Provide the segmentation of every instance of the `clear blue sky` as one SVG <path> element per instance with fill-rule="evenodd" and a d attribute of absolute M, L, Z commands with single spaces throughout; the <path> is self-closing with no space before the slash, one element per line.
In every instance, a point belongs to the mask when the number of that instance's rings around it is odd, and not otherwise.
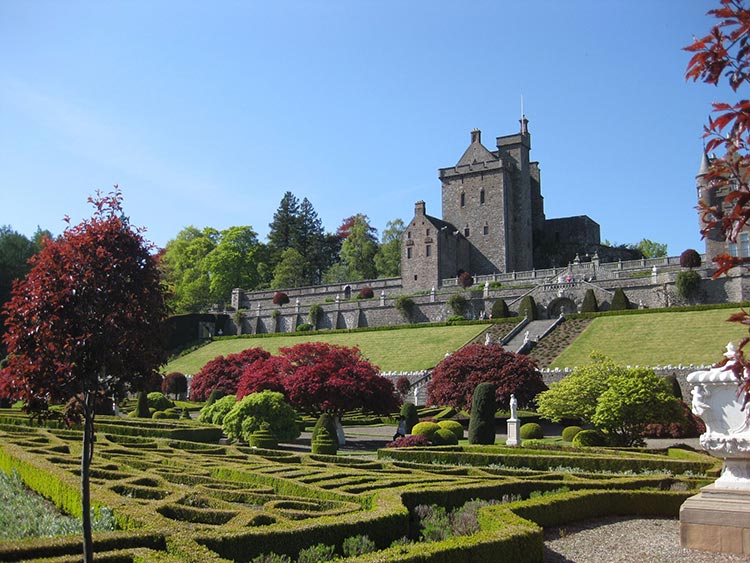
<path fill-rule="evenodd" d="M 412 218 L 414 202 L 424 198 L 429 215 L 441 216 L 438 168 L 455 165 L 470 141 L 470 129 L 481 128 L 485 145 L 492 150 L 495 136 L 517 132 L 522 95 L 532 137 L 532 159 L 540 161 L 546 216 L 550 218 L 586 214 L 600 224 L 602 239 L 626 244 L 646 238 L 667 244 L 671 255 L 690 247 L 702 250 L 695 207 L 695 176 L 700 163 L 703 127 L 713 100 L 734 101 L 727 89 L 684 82 L 688 54 L 680 49 L 695 35 L 705 35 L 713 21 L 705 15 L 719 0 L 445 1 L 441 0 L 241 1 L 74 1 L 0 0 L 0 222 L 30 236 L 38 225 L 60 234 L 65 214 L 75 222 L 91 214 L 85 198 L 118 182 L 124 192 L 126 213 L 160 246 L 186 227 L 251 225 L 264 241 L 273 214 L 286 190 L 311 201 L 328 231 L 334 231 L 345 216 L 365 212 L 381 233 L 388 220 Z"/>

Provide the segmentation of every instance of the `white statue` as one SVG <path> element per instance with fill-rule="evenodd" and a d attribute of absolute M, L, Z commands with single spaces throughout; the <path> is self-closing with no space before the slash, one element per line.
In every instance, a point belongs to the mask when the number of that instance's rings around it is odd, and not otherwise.
<path fill-rule="evenodd" d="M 518 406 L 517 400 L 514 394 L 511 394 L 510 399 L 510 419 L 514 421 L 517 417 L 517 404 Z"/>
<path fill-rule="evenodd" d="M 488 346 L 492 344 L 492 337 L 490 333 L 486 331 L 485 336 L 485 346 Z"/>
<path fill-rule="evenodd" d="M 524 339 L 523 344 L 527 344 L 529 341 L 529 331 L 527 330 L 524 335 Z"/>

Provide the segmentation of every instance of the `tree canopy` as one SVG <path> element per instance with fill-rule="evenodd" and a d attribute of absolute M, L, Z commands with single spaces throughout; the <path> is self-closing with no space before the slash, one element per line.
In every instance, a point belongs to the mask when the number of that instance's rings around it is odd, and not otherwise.
<path fill-rule="evenodd" d="M 127 391 L 140 389 L 166 359 L 163 338 L 162 322 L 167 313 L 159 269 L 150 251 L 151 247 L 123 213 L 121 191 L 116 187 L 112 193 L 89 199 L 95 209 L 92 218 L 67 229 L 57 240 L 48 241 L 32 261 L 31 269 L 24 279 L 14 287 L 11 301 L 6 304 L 6 332 L 4 338 L 9 354 L 6 368 L 2 370 L 0 383 L 6 394 L 23 401 L 26 410 L 45 414 L 51 405 L 64 403 L 73 397 L 80 402 L 84 420 L 83 444 L 81 458 L 81 480 L 84 545 L 84 562 L 92 561 L 89 485 L 89 469 L 93 453 L 94 399 L 99 394 L 121 399 Z"/>

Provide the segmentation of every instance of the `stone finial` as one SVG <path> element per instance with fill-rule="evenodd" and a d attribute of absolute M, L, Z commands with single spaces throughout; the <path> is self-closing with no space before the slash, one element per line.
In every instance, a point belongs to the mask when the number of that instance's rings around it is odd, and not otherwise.
<path fill-rule="evenodd" d="M 471 132 L 471 143 L 481 143 L 481 130 L 474 128 Z"/>

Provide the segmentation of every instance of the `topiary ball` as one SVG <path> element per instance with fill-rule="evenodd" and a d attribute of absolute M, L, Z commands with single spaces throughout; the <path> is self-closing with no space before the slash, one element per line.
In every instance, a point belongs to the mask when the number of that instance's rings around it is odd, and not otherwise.
<path fill-rule="evenodd" d="M 413 427 L 411 433 L 413 435 L 426 437 L 428 440 L 433 441 L 433 437 L 436 432 L 441 429 L 437 423 L 433 422 L 420 422 Z"/>
<path fill-rule="evenodd" d="M 572 442 L 574 438 L 578 433 L 582 431 L 582 428 L 579 426 L 569 426 L 564 428 L 561 434 L 563 441 L 568 442 Z"/>
<path fill-rule="evenodd" d="M 582 430 L 576 434 L 572 441 L 572 445 L 575 447 L 591 447 L 606 446 L 606 439 L 604 435 L 597 430 Z"/>
<path fill-rule="evenodd" d="M 449 430 L 456 435 L 457 440 L 462 440 L 464 437 L 464 429 L 462 425 L 458 422 L 453 420 L 444 420 L 437 423 L 439 427 Z"/>
<path fill-rule="evenodd" d="M 520 428 L 520 437 L 522 440 L 533 439 L 542 439 L 544 435 L 542 428 L 539 424 L 535 423 L 525 423 Z"/>
<path fill-rule="evenodd" d="M 445 428 L 440 428 L 432 435 L 432 440 L 435 445 L 458 445 L 458 439 L 456 435 L 452 430 Z"/>

